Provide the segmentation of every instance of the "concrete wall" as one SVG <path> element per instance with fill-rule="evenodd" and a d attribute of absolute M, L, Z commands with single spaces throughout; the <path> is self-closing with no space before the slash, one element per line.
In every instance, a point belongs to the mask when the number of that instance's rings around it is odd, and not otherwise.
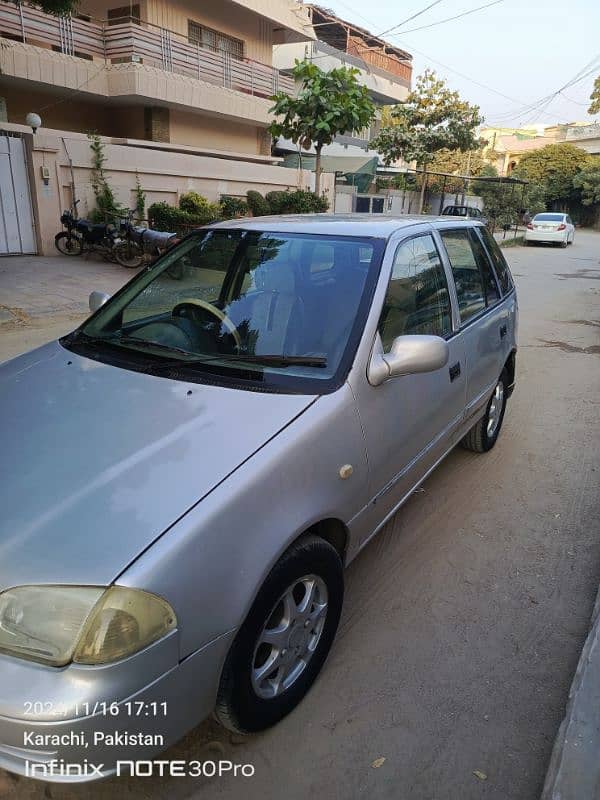
<path fill-rule="evenodd" d="M 147 197 L 147 207 L 154 202 L 161 201 L 177 204 L 180 194 L 194 189 L 212 201 L 218 201 L 222 195 L 245 196 L 248 189 L 255 189 L 263 193 L 278 189 L 314 188 L 314 175 L 306 171 L 293 170 L 267 163 L 251 163 L 238 155 L 238 159 L 218 157 L 193 152 L 193 148 L 186 148 L 189 152 L 176 152 L 172 149 L 150 148 L 146 142 L 123 144 L 104 137 L 107 177 L 119 202 L 125 207 L 134 208 L 136 174 Z M 56 255 L 54 236 L 60 229 L 60 213 L 70 206 L 73 198 L 72 177 L 79 202 L 79 216 L 86 217 L 95 206 L 95 198 L 90 184 L 91 156 L 89 141 L 84 134 L 41 129 L 35 136 L 24 126 L 5 123 L 4 128 L 24 132 L 33 179 L 31 189 L 39 252 L 46 255 Z M 323 175 L 324 193 L 332 198 L 333 175 Z M 49 185 L 44 184 L 41 173 L 42 166 L 50 171 Z M 72 160 L 72 174 L 69 164 L 69 155 Z"/>
<path fill-rule="evenodd" d="M 177 144 L 186 144 L 194 146 L 215 148 L 221 150 L 253 154 L 259 153 L 260 135 L 263 130 L 254 125 L 248 125 L 241 122 L 224 124 L 222 120 L 178 110 L 173 108 L 170 113 L 170 142 Z"/>

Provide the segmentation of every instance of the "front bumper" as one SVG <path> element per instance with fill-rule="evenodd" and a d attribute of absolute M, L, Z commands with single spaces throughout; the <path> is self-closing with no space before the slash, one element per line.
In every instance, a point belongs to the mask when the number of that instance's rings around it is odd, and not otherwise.
<path fill-rule="evenodd" d="M 0 768 L 25 776 L 55 782 L 84 782 L 115 774 L 118 762 L 151 759 L 174 743 L 211 713 L 214 707 L 222 665 L 235 632 L 221 636 L 178 663 L 178 636 L 174 633 L 129 659 L 102 667 L 85 667 L 72 664 L 62 670 L 0 655 Z"/>
<path fill-rule="evenodd" d="M 525 233 L 525 241 L 543 242 L 552 243 L 561 243 L 566 241 L 568 234 L 566 230 L 562 231 L 555 231 L 531 230 L 527 229 Z"/>

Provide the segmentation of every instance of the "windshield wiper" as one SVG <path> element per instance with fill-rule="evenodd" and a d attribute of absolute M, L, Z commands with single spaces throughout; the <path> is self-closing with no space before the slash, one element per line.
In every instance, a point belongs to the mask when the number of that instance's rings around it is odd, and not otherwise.
<path fill-rule="evenodd" d="M 290 356 L 282 354 L 247 355 L 227 354 L 219 357 L 219 360 L 230 361 L 238 361 L 276 367 L 301 366 L 324 368 L 327 364 L 327 358 L 319 356 Z"/>
<path fill-rule="evenodd" d="M 178 359 L 164 359 L 151 365 L 161 369 L 169 369 L 174 367 L 197 366 L 218 362 L 237 362 L 284 368 L 291 366 L 303 366 L 317 368 L 324 368 L 327 364 L 327 358 L 319 356 L 297 356 L 281 354 L 248 355 L 236 354 L 219 354 L 212 356 L 198 357 L 184 349 L 151 340 L 142 339 L 134 336 L 111 334 L 107 336 L 90 336 L 82 332 L 76 337 L 87 344 L 92 345 L 107 343 L 113 345 L 130 345 L 140 349 L 156 349 L 168 352 L 181 354 L 184 358 Z"/>

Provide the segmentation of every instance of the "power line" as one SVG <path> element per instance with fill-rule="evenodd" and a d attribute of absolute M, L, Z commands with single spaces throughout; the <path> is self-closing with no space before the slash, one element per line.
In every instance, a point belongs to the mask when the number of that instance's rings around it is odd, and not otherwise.
<path fill-rule="evenodd" d="M 457 15 L 449 17 L 427 25 L 403 31 L 398 34 L 392 34 L 393 36 L 402 35 L 430 28 L 458 19 L 505 1 L 503 0 L 494 0 L 491 2 L 473 9 L 469 10 Z"/>
<path fill-rule="evenodd" d="M 382 32 L 378 34 L 379 37 L 383 36 L 411 21 L 424 13 L 435 6 L 439 4 L 443 0 L 435 0 L 435 1 L 411 16 L 401 22 Z"/>

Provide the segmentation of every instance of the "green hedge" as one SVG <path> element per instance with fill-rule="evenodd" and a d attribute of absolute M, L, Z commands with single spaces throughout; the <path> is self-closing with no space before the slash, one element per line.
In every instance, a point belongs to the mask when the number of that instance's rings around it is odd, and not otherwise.
<path fill-rule="evenodd" d="M 271 210 L 269 204 L 259 192 L 250 189 L 247 193 L 247 202 L 253 216 L 265 216 L 270 214 Z"/>
<path fill-rule="evenodd" d="M 178 208 L 163 202 L 158 202 L 151 205 L 148 210 L 148 219 L 153 229 L 173 232 L 182 235 L 195 228 L 220 219 L 229 219 L 247 215 L 249 210 L 255 216 L 286 214 L 319 213 L 327 211 L 329 207 L 328 201 L 308 190 L 282 191 L 271 191 L 264 198 L 258 191 L 250 190 L 247 194 L 247 202 L 239 198 L 231 197 L 223 197 L 220 204 L 211 203 L 194 190 L 181 195 Z"/>

